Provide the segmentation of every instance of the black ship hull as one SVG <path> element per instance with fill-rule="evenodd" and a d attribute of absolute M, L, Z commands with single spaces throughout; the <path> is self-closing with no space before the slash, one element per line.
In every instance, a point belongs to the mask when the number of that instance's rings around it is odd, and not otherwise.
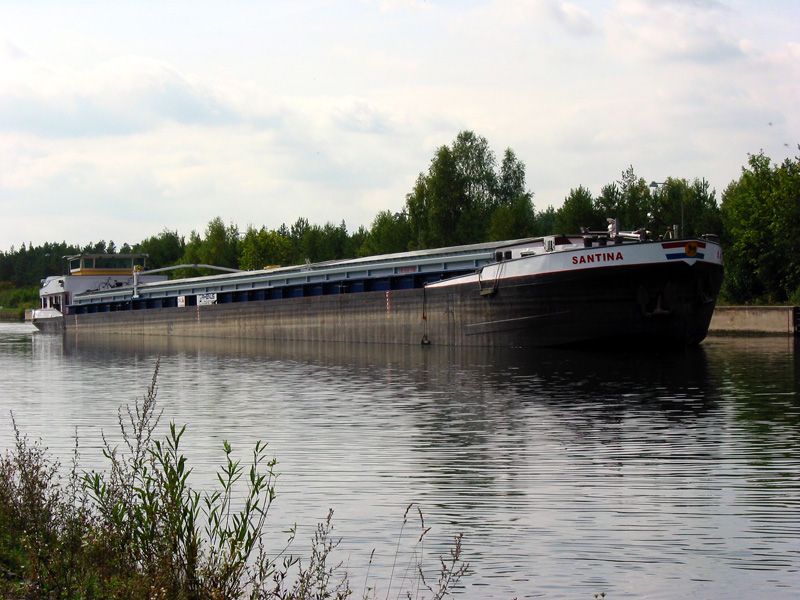
<path fill-rule="evenodd" d="M 233 338 L 273 340 L 424 344 L 459 346 L 506 346 L 533 347 L 615 342 L 634 346 L 642 342 L 670 345 L 695 345 L 705 339 L 722 279 L 722 266 L 714 263 L 673 261 L 653 264 L 615 265 L 597 268 L 527 275 L 494 281 L 487 285 L 469 281 L 442 286 L 315 296 L 143 310 L 126 310 L 67 315 L 64 322 L 68 330 L 119 334 Z"/>

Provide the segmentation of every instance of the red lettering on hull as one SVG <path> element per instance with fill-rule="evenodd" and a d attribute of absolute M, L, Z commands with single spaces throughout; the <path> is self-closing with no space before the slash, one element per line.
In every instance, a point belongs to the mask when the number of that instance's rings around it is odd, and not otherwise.
<path fill-rule="evenodd" d="M 579 256 L 572 256 L 572 262 L 574 265 L 592 263 L 615 262 L 624 260 L 621 252 L 597 252 L 595 253 L 583 254 Z"/>

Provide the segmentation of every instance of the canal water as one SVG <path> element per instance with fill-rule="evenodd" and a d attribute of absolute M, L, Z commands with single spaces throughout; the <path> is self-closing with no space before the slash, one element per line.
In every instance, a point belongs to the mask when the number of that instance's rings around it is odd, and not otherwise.
<path fill-rule="evenodd" d="M 184 442 L 196 489 L 211 489 L 226 439 L 244 461 L 259 439 L 278 460 L 277 498 L 269 516 L 268 533 L 276 551 L 293 523 L 299 533 L 292 552 L 306 555 L 315 526 L 333 508 L 334 535 L 343 539 L 335 554 L 350 572 L 352 588 L 377 587 L 379 597 L 404 597 L 398 584 L 405 566 L 418 558 L 434 569 L 456 534 L 463 534 L 463 557 L 471 566 L 455 597 L 474 599 L 590 599 L 603 591 L 609 599 L 797 598 L 800 587 L 800 365 L 791 339 L 784 337 L 711 337 L 695 351 L 658 352 L 658 340 L 631 340 L 630 351 L 574 350 L 458 350 L 449 348 L 366 345 L 278 345 L 252 341 L 95 338 L 39 334 L 26 325 L 0 324 L 0 448 L 12 447 L 11 411 L 20 431 L 41 440 L 66 464 L 78 437 L 85 469 L 103 468 L 102 435 L 119 440 L 118 409 L 144 396 L 159 358 L 158 393 L 162 431 L 170 420 L 187 427 Z M 422 546 L 415 546 L 422 528 L 418 508 L 429 531 Z M 414 503 L 409 522 L 403 526 L 404 512 Z"/>

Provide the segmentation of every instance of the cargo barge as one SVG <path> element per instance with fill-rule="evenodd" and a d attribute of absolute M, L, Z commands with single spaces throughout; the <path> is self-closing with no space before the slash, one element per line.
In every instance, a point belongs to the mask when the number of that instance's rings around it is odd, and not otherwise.
<path fill-rule="evenodd" d="M 649 240 L 643 232 L 609 235 L 593 233 L 571 236 L 550 236 L 251 271 L 147 283 L 135 278 L 131 285 L 75 294 L 63 314 L 63 328 L 68 331 L 114 334 L 238 338 L 278 340 L 428 344 L 455 346 L 547 346 L 600 343 L 696 345 L 705 339 L 722 280 L 722 249 L 714 236 L 677 240 Z"/>

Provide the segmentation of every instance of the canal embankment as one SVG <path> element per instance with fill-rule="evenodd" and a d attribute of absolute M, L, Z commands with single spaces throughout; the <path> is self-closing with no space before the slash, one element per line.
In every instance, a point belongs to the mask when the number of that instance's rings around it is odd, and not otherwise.
<path fill-rule="evenodd" d="M 799 327 L 800 315 L 800 307 L 792 306 L 717 306 L 714 312 L 709 329 L 711 333 L 751 333 L 797 335 Z"/>

